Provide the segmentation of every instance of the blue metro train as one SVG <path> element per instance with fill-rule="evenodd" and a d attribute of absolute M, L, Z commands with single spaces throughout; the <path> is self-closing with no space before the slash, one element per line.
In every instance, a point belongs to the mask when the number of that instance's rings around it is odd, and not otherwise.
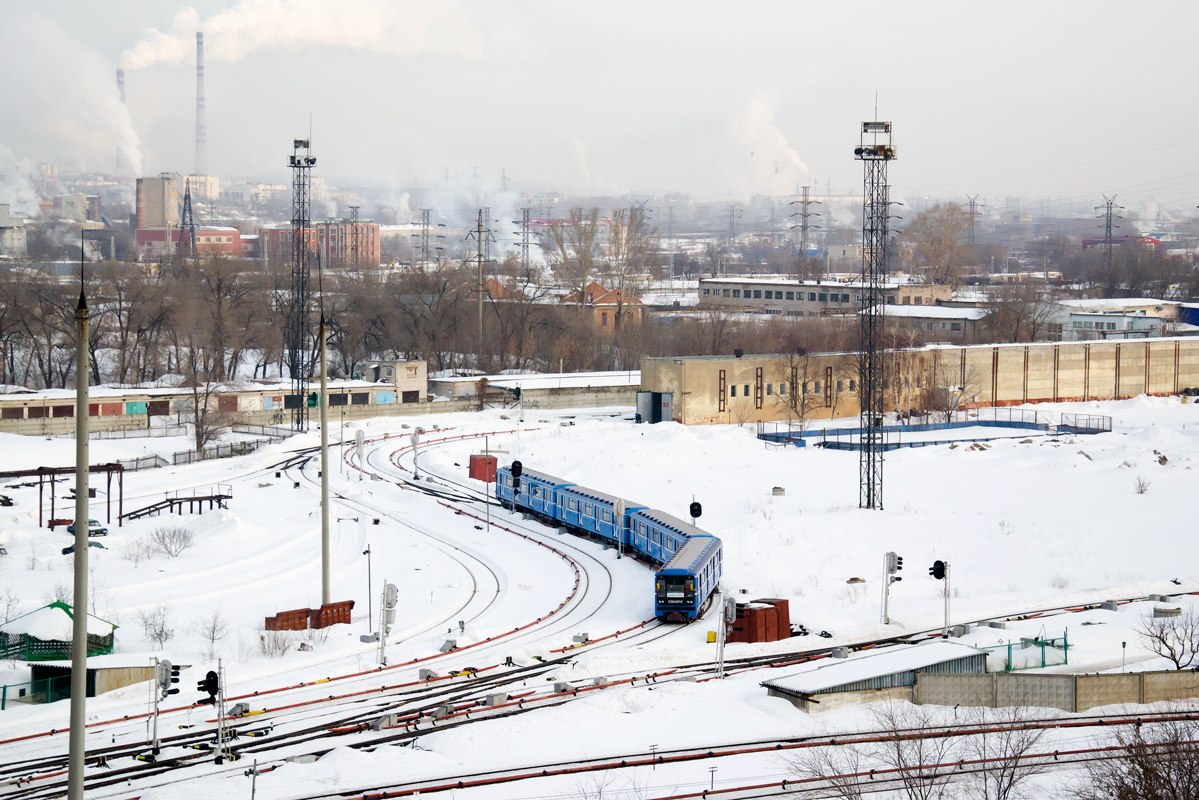
<path fill-rule="evenodd" d="M 573 532 L 613 544 L 656 567 L 654 604 L 656 617 L 669 622 L 691 621 L 701 616 L 717 590 L 722 573 L 722 546 L 719 538 L 669 514 L 546 474 L 522 468 L 519 461 L 497 469 L 495 496 L 503 507 L 523 511 L 553 526 L 564 526 Z"/>

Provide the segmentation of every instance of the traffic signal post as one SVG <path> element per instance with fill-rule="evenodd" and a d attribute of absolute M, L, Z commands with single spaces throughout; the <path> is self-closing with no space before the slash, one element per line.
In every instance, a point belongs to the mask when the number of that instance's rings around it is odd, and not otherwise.
<path fill-rule="evenodd" d="M 892 551 L 888 551 L 884 556 L 883 594 L 882 607 L 882 624 L 890 624 L 889 605 L 890 588 L 893 583 L 903 580 L 896 573 L 903 568 L 903 558 Z"/>
<path fill-rule="evenodd" d="M 936 560 L 929 569 L 929 575 L 939 580 L 944 580 L 943 592 L 944 608 L 944 618 L 942 634 L 942 638 L 948 638 L 950 611 L 950 564 L 948 561 Z"/>

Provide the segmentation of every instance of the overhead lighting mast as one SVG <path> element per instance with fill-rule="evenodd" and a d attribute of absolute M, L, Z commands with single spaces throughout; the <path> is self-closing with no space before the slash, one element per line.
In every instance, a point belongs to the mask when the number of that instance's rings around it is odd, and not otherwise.
<path fill-rule="evenodd" d="M 859 145 L 854 149 L 855 159 L 862 161 L 864 170 L 861 296 L 860 329 L 861 337 L 859 365 L 860 431 L 860 507 L 881 510 L 883 506 L 883 394 L 884 380 L 883 329 L 885 317 L 889 204 L 888 164 L 897 157 L 891 142 L 892 123 L 888 121 L 868 121 L 861 124 Z"/>

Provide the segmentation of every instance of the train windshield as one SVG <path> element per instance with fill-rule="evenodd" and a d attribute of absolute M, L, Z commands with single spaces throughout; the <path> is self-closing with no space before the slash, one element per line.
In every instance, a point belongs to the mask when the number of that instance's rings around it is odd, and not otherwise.
<path fill-rule="evenodd" d="M 694 580 L 687 576 L 660 576 L 657 582 L 657 592 L 659 601 L 674 602 L 686 602 L 694 596 Z"/>

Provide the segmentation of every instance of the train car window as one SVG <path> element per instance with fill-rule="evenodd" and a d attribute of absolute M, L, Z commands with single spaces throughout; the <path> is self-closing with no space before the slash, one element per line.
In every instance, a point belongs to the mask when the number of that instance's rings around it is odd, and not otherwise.
<path fill-rule="evenodd" d="M 612 521 L 613 516 L 611 511 L 604 510 L 603 515 L 603 521 Z"/>

